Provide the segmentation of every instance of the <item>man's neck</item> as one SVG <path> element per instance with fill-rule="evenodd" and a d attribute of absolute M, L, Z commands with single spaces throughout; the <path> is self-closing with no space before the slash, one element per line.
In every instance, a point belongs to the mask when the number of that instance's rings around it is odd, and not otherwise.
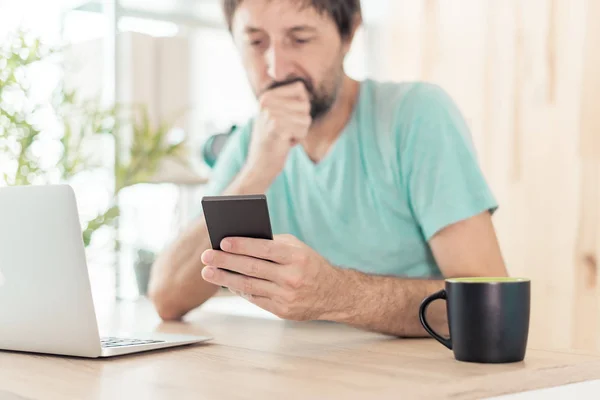
<path fill-rule="evenodd" d="M 358 98 L 360 83 L 345 75 L 343 79 L 342 86 L 335 102 L 327 115 L 313 124 L 310 129 L 307 137 L 302 145 L 306 153 L 311 160 L 316 163 L 320 162 L 326 155 L 333 144 L 338 138 L 347 124 L 351 117 Z"/>

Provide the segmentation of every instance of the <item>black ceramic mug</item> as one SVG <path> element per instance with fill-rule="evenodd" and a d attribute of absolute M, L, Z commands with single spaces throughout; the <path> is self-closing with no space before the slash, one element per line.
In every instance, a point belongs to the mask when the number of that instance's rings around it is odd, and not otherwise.
<path fill-rule="evenodd" d="M 506 363 L 523 361 L 525 355 L 529 331 L 530 309 L 530 280 L 523 278 L 509 278 L 458 278 L 445 280 L 445 289 L 431 295 L 422 301 L 419 312 L 420 321 L 426 331 L 435 339 L 454 352 L 455 359 L 462 361 L 484 363 Z M 426 312 L 429 305 L 437 299 L 446 300 L 450 337 L 445 338 L 436 333 L 426 321 Z"/>

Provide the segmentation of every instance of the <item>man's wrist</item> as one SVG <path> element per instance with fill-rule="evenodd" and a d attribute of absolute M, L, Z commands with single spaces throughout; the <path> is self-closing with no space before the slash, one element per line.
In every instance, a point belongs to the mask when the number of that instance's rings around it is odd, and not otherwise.
<path fill-rule="evenodd" d="M 359 312 L 360 293 L 365 293 L 364 287 L 365 281 L 368 277 L 355 270 L 346 269 L 333 266 L 334 271 L 330 293 L 327 304 L 326 309 L 319 318 L 319 320 L 331 321 L 343 323 L 347 323 L 356 319 Z"/>
<path fill-rule="evenodd" d="M 262 194 L 266 192 L 270 186 L 273 179 L 258 169 L 245 165 L 240 171 L 234 183 L 231 188 L 232 194 Z"/>

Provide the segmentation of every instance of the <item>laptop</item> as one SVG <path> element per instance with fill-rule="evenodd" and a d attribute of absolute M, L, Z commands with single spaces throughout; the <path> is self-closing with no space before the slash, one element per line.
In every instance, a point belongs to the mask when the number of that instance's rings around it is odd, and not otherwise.
<path fill-rule="evenodd" d="M 211 337 L 149 333 L 123 336 L 115 334 L 100 338 L 93 300 L 75 194 L 70 185 L 47 185 L 43 186 L 20 186 L 0 188 L 0 350 L 5 350 L 92 358 L 116 356 L 208 341 Z"/>

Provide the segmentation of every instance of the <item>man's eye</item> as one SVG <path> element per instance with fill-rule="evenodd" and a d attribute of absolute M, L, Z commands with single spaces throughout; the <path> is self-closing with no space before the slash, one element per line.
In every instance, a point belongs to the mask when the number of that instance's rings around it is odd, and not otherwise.
<path fill-rule="evenodd" d="M 294 40 L 296 42 L 294 43 L 301 44 L 305 44 L 310 42 L 312 40 L 310 39 L 300 39 L 298 38 Z"/>
<path fill-rule="evenodd" d="M 251 46 L 259 46 L 264 42 L 261 40 L 254 40 L 250 42 Z"/>

